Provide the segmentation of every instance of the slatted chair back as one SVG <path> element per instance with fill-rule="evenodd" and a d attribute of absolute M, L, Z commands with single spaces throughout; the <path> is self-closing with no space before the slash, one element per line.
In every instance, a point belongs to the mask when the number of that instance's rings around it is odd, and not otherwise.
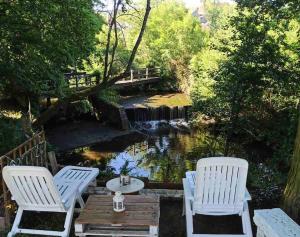
<path fill-rule="evenodd" d="M 246 188 L 246 183 L 248 168 L 248 162 L 245 160 L 237 158 L 225 157 L 213 157 L 201 159 L 197 162 L 195 190 L 194 197 L 193 212 L 195 213 L 213 215 L 235 214 L 242 213 Z"/>
<path fill-rule="evenodd" d="M 11 193 L 18 206 L 24 210 L 45 211 L 61 212 L 65 212 L 66 210 L 62 202 L 61 197 L 54 183 L 53 178 L 49 170 L 43 167 L 23 166 L 7 166 L 3 168 L 3 178 Z"/>

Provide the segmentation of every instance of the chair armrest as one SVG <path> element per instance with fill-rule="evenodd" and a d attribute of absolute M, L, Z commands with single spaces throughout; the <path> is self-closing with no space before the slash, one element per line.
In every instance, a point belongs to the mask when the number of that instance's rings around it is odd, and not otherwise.
<path fill-rule="evenodd" d="M 246 187 L 245 195 L 244 199 L 245 197 L 245 201 L 249 201 L 252 200 L 251 196 L 247 188 Z"/>
<path fill-rule="evenodd" d="M 62 201 L 64 204 L 68 202 L 71 197 L 76 196 L 79 194 L 78 187 L 76 186 L 69 186 L 62 196 L 61 195 Z"/>
<path fill-rule="evenodd" d="M 187 201 L 188 200 L 194 201 L 194 197 L 193 197 L 189 183 L 187 179 L 185 178 L 183 178 L 183 183 L 184 193 L 184 197 Z"/>

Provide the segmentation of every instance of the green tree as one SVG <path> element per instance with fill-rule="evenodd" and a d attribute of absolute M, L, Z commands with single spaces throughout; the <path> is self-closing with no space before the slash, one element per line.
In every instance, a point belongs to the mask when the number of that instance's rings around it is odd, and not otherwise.
<path fill-rule="evenodd" d="M 99 3 L 97 0 L 83 0 L 51 1 L 41 0 L 31 1 L 25 0 L 23 1 L 3 1 L 0 5 L 0 19 L 1 25 L 0 36 L 1 40 L 0 49 L 0 92 L 1 98 L 6 97 L 11 97 L 17 99 L 22 106 L 27 105 L 29 99 L 33 102 L 37 102 L 38 97 L 48 91 L 54 89 L 56 95 L 62 95 L 63 73 L 70 67 L 74 68 L 79 67 L 82 59 L 86 57 L 90 53 L 94 46 L 96 33 L 100 28 L 101 24 L 101 20 L 94 10 L 94 4 Z"/>
<path fill-rule="evenodd" d="M 189 62 L 194 55 L 206 44 L 206 34 L 202 29 L 198 19 L 191 14 L 180 1 L 174 1 L 166 0 L 164 1 L 158 1 L 153 9 L 149 18 L 148 26 L 143 40 L 142 51 L 137 55 L 137 59 L 140 62 L 144 62 L 145 65 L 154 65 L 159 67 L 163 70 L 167 77 L 174 77 L 178 79 L 180 89 L 187 91 L 189 90 L 189 79 L 190 73 L 188 68 Z"/>
<path fill-rule="evenodd" d="M 222 52 L 222 47 L 225 45 L 230 45 L 231 38 L 233 34 L 233 28 L 229 23 L 230 17 L 236 14 L 235 5 L 233 4 L 222 4 L 215 2 L 205 1 L 206 16 L 209 26 L 207 29 L 208 35 L 207 45 L 199 52 L 194 56 L 190 62 L 190 67 L 192 75 L 193 83 L 191 91 L 191 96 L 195 110 L 199 110 L 203 113 L 216 117 L 217 107 L 220 106 L 214 102 L 216 97 L 214 89 L 215 82 L 216 82 L 214 77 L 219 73 L 221 64 L 227 60 L 227 50 Z"/>
<path fill-rule="evenodd" d="M 295 219 L 296 217 L 299 221 L 300 207 L 300 116 L 299 118 L 297 136 L 296 136 L 294 149 L 293 156 L 291 162 L 291 167 L 289 173 L 288 179 L 284 194 L 284 206 L 287 212 L 288 211 Z"/>
<path fill-rule="evenodd" d="M 115 35 L 115 42 L 113 43 L 111 56 L 109 56 L 109 52 L 111 48 L 110 43 L 107 43 L 105 55 L 104 72 L 109 72 L 104 74 L 103 80 L 96 85 L 87 89 L 73 93 L 64 98 L 57 101 L 56 104 L 50 107 L 38 117 L 38 118 L 34 123 L 35 126 L 39 126 L 42 125 L 50 119 L 56 114 L 57 114 L 60 108 L 63 108 L 73 101 L 84 99 L 89 96 L 93 96 L 114 85 L 118 81 L 129 76 L 131 68 L 135 58 L 144 34 L 151 9 L 151 0 L 147 0 L 143 18 L 138 35 L 137 36 L 134 44 L 130 52 L 127 62 L 117 75 L 112 75 L 112 69 L 114 65 L 115 59 L 114 55 L 115 55 L 118 44 L 117 29 L 117 19 L 119 8 L 119 4 L 123 6 L 131 1 L 114 0 L 113 14 L 109 24 L 109 28 L 114 29 Z M 108 32 L 107 39 L 111 40 L 111 35 L 109 29 Z"/>
<path fill-rule="evenodd" d="M 299 77 L 299 72 L 296 66 L 297 60 L 297 54 L 290 41 L 290 35 L 293 30 L 291 27 L 292 18 L 282 17 L 286 13 L 286 5 L 282 4 L 274 5 L 266 3 L 266 5 L 256 1 L 238 1 L 237 9 L 239 13 L 231 19 L 231 23 L 234 27 L 234 33 L 231 39 L 231 44 L 222 46 L 222 50 L 227 53 L 228 59 L 220 66 L 220 70 L 215 77 L 215 99 L 221 107 L 223 112 L 220 116 L 224 118 L 228 118 L 230 122 L 227 128 L 227 142 L 225 153 L 228 153 L 229 142 L 233 137 L 236 132 L 242 132 L 248 135 L 255 140 L 267 140 L 275 149 L 279 149 L 285 139 L 279 136 L 286 127 L 281 125 L 292 121 L 295 116 L 295 99 L 298 95 L 300 85 L 297 81 Z M 291 90 L 290 84 L 296 86 Z M 291 139 L 288 140 L 289 146 L 291 145 Z M 274 131 L 274 126 L 278 128 Z M 278 132 L 276 137 L 274 132 Z M 294 125 L 290 126 L 293 130 Z M 272 133 L 273 137 L 268 135 Z"/>

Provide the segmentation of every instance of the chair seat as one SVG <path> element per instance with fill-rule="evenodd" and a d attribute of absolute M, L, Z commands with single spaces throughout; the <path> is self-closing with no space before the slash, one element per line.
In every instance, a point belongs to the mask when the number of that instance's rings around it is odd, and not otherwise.
<path fill-rule="evenodd" d="M 232 157 L 210 157 L 206 158 L 202 158 L 197 161 L 196 171 L 192 171 L 186 172 L 186 178 L 183 178 L 184 200 L 184 213 L 186 216 L 186 225 L 187 237 L 199 237 L 218 236 L 227 237 L 231 236 L 248 237 L 253 237 L 248 204 L 247 200 L 251 199 L 250 195 L 246 189 L 246 185 L 248 169 L 249 166 L 247 161 L 243 159 Z M 224 216 L 237 214 L 241 217 L 242 221 L 243 234 L 239 235 L 235 235 L 223 234 L 219 235 L 215 234 L 199 234 L 194 232 L 194 216 L 197 214 L 215 216 Z"/>
<path fill-rule="evenodd" d="M 196 171 L 187 171 L 186 173 L 186 177 L 188 181 L 188 182 L 192 195 L 194 195 L 194 191 L 196 182 Z M 245 196 L 245 201 L 249 201 L 251 200 L 251 196 L 246 187 Z"/>
<path fill-rule="evenodd" d="M 66 208 L 68 208 L 70 204 L 69 200 L 72 196 L 73 195 L 69 195 L 75 191 L 78 191 L 79 194 L 83 193 L 88 186 L 97 176 L 99 172 L 100 171 L 96 168 L 79 167 L 75 166 L 66 166 L 57 173 L 54 177 L 54 182 L 56 185 L 60 195 L 61 195 L 62 200 L 65 200 L 65 204 Z"/>
<path fill-rule="evenodd" d="M 69 236 L 69 234 L 76 202 L 79 204 L 81 209 L 84 207 L 84 202 L 81 196 L 85 190 L 96 178 L 99 172 L 99 170 L 95 168 L 68 166 L 64 168 L 53 177 L 47 168 L 34 166 L 5 166 L 3 169 L 3 178 L 11 193 L 15 198 L 18 205 L 18 210 L 11 230 L 7 236 L 12 237 L 19 233 L 34 235 L 58 236 L 65 237 Z M 45 230 L 39 229 L 25 229 L 19 227 L 24 211 L 47 212 L 57 212 L 66 213 L 64 225 L 64 230 L 60 231 Z"/>

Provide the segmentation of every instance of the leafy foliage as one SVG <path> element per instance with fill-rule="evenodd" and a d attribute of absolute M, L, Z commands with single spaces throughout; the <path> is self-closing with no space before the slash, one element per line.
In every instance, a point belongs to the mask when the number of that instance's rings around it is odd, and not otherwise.
<path fill-rule="evenodd" d="M 130 162 L 129 160 L 125 160 L 124 164 L 121 166 L 120 170 L 120 174 L 123 175 L 129 175 L 129 173 L 136 167 L 130 167 Z"/>
<path fill-rule="evenodd" d="M 16 98 L 23 105 L 24 98 L 28 97 L 32 99 L 32 102 L 36 102 L 37 96 L 41 95 L 47 91 L 55 89 L 57 94 L 62 94 L 61 87 L 63 84 L 63 74 L 70 66 L 75 67 L 79 66 L 81 60 L 87 56 L 93 48 L 95 40 L 95 33 L 99 30 L 101 21 L 94 11 L 92 6 L 99 1 L 89 0 L 48 1 L 44 0 L 29 1 L 5 1 L 0 4 L 0 10 L 3 14 L 0 15 L 1 27 L 0 36 L 1 40 L 0 49 L 0 74 L 1 80 L 0 85 L 0 93 L 1 97 L 7 96 Z"/>
<path fill-rule="evenodd" d="M 288 167 L 293 141 L 295 134 L 295 126 L 297 122 L 297 108 L 299 93 L 299 15 L 295 14 L 293 2 L 284 3 L 280 1 L 252 1 L 237 1 L 236 13 L 231 16 L 229 26 L 224 25 L 222 31 L 226 30 L 229 37 L 213 40 L 209 50 L 214 50 L 216 57 L 211 53 L 211 60 L 216 63 L 206 68 L 203 62 L 210 63 L 206 56 L 199 55 L 200 60 L 193 62 L 192 67 L 195 77 L 199 76 L 204 85 L 197 83 L 193 93 L 194 103 L 199 110 L 219 120 L 227 123 L 226 131 L 227 137 L 225 152 L 228 151 L 229 142 L 239 134 L 246 142 L 259 141 L 265 143 L 275 151 L 273 161 L 284 170 Z"/>
<path fill-rule="evenodd" d="M 144 39 L 144 44 L 145 46 L 149 64 L 158 66 L 162 68 L 167 76 L 177 78 L 178 86 L 181 90 L 188 91 L 189 89 L 189 80 L 190 74 L 188 68 L 189 62 L 194 54 L 195 54 L 204 46 L 207 39 L 206 34 L 201 28 L 198 19 L 191 14 L 179 1 L 163 1 L 154 8 L 149 19 L 147 30 Z M 146 58 L 144 54 L 142 58 Z"/>
<path fill-rule="evenodd" d="M 10 119 L 4 116 L 0 113 L 0 154 L 4 154 L 13 148 L 25 141 L 26 138 L 24 133 L 22 129 L 22 125 L 20 120 L 18 119 Z"/>
<path fill-rule="evenodd" d="M 104 101 L 115 103 L 117 104 L 120 100 L 121 98 L 119 94 L 116 90 L 112 89 L 108 89 L 102 92 L 98 95 L 100 99 L 103 99 Z"/>

